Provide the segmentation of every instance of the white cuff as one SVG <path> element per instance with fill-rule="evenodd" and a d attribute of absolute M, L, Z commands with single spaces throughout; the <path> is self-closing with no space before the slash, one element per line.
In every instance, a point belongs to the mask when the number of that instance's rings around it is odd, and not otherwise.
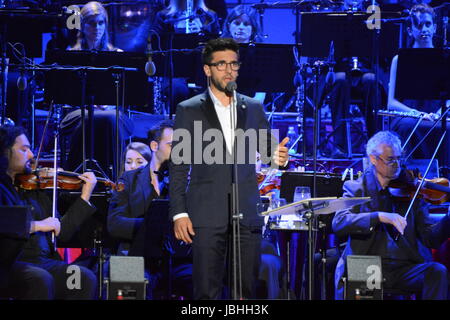
<path fill-rule="evenodd" d="M 176 214 L 173 218 L 173 222 L 174 221 L 180 218 L 189 217 L 188 213 L 178 213 L 180 214 Z"/>

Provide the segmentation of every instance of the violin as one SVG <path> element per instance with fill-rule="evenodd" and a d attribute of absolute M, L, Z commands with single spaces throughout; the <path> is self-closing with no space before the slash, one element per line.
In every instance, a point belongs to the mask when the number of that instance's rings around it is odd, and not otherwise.
<path fill-rule="evenodd" d="M 417 188 L 422 181 L 423 178 L 417 169 L 413 170 L 402 169 L 401 173 L 397 179 L 391 181 L 388 186 L 390 193 L 401 201 L 410 201 L 413 197 Z M 445 178 L 436 178 L 432 179 L 425 179 L 421 188 L 419 191 L 418 197 L 422 198 L 425 201 L 434 205 L 438 205 L 448 201 L 450 194 L 450 187 L 449 180 Z"/>
<path fill-rule="evenodd" d="M 24 174 L 16 175 L 14 185 L 25 190 L 31 190 L 50 189 L 54 187 L 53 181 L 54 171 L 52 168 L 43 168 L 35 170 L 29 174 Z M 63 190 L 77 190 L 81 188 L 84 181 L 77 177 L 81 174 L 73 172 L 58 170 L 57 173 L 57 188 Z M 122 191 L 124 186 L 122 182 L 117 185 L 108 179 L 96 177 L 97 182 L 103 183 L 106 186 L 118 191 Z"/>
<path fill-rule="evenodd" d="M 257 182 L 259 187 L 259 192 L 261 196 L 265 195 L 273 190 L 278 190 L 280 189 L 281 181 L 280 177 L 276 172 L 274 173 L 269 172 L 267 175 L 262 173 L 258 173 L 256 174 L 257 178 Z"/>

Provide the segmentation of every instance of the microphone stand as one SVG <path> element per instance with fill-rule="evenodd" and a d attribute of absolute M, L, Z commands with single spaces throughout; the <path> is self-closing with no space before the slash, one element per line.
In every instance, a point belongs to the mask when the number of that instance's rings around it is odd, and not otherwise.
<path fill-rule="evenodd" d="M 232 96 L 230 105 L 231 119 L 231 141 L 233 142 L 232 189 L 231 197 L 232 229 L 232 263 L 233 271 L 232 275 L 233 279 L 233 292 L 232 296 L 233 300 L 242 300 L 242 285 L 241 262 L 241 255 L 240 232 L 239 223 L 243 216 L 239 209 L 239 190 L 238 186 L 237 153 L 237 144 L 235 132 L 237 123 L 237 108 L 236 87 L 234 87 L 232 91 Z"/>

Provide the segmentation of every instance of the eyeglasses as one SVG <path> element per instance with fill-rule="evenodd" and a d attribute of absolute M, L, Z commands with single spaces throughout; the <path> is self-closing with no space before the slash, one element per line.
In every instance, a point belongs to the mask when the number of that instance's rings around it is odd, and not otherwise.
<path fill-rule="evenodd" d="M 225 71 L 228 65 L 229 65 L 232 71 L 237 71 L 240 69 L 241 63 L 242 62 L 235 61 L 228 63 L 224 61 L 218 61 L 220 62 L 212 63 L 207 64 L 210 66 L 214 66 L 216 67 L 218 71 Z"/>
<path fill-rule="evenodd" d="M 376 157 L 381 160 L 384 164 L 390 166 L 394 166 L 394 164 L 401 165 L 403 161 L 403 159 L 401 158 L 397 158 L 390 160 L 389 161 L 385 160 L 379 156 Z"/>

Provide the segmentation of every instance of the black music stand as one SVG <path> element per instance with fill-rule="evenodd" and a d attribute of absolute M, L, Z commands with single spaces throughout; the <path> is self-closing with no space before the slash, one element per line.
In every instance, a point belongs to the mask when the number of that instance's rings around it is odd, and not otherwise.
<path fill-rule="evenodd" d="M 238 79 L 239 85 L 239 91 L 244 92 L 253 92 L 257 91 L 266 92 L 294 92 L 294 85 L 293 80 L 295 75 L 296 67 L 293 51 L 293 45 L 279 44 L 269 44 L 254 43 L 250 44 L 240 44 L 239 52 L 242 65 L 239 71 L 239 75 Z"/>
<path fill-rule="evenodd" d="M 400 27 L 394 24 L 383 24 L 380 40 L 380 47 L 374 47 L 372 39 L 373 35 L 373 31 L 367 28 L 367 20 L 370 15 L 364 12 L 324 12 L 322 13 L 313 12 L 301 14 L 301 33 L 302 55 L 310 57 L 324 57 L 328 56 L 330 42 L 334 40 L 335 58 L 343 58 L 355 56 L 362 57 L 371 57 L 375 53 L 379 53 L 379 57 L 392 57 L 396 54 L 398 46 L 392 44 L 392 39 L 398 39 Z"/>
<path fill-rule="evenodd" d="M 395 98 L 401 100 L 407 99 L 428 100 L 441 100 L 441 115 L 446 111 L 446 100 L 450 99 L 450 79 L 448 70 L 450 70 L 450 52 L 448 49 L 428 48 L 408 48 L 408 49 L 399 49 L 396 82 Z M 447 127 L 446 120 L 447 117 L 443 117 L 441 124 L 441 134 L 445 132 Z M 450 159 L 445 159 L 445 154 L 441 154 L 441 163 L 447 163 Z M 444 142 L 444 145 L 448 145 L 448 136 Z M 422 139 L 422 143 L 431 131 Z M 421 144 L 420 142 L 411 153 Z"/>
<path fill-rule="evenodd" d="M 120 106 L 145 105 L 149 100 L 149 93 L 147 79 L 144 69 L 147 59 L 145 55 L 141 53 L 118 52 L 78 51 L 51 50 L 46 53 L 46 63 L 51 64 L 57 63 L 60 67 L 70 65 L 70 68 L 54 67 L 46 73 L 46 81 L 45 100 L 57 103 L 81 106 L 81 116 L 83 140 L 83 162 L 75 171 L 82 167 L 84 172 L 90 163 L 106 177 L 106 175 L 93 157 L 94 141 L 93 132 L 94 126 L 92 105 L 116 105 L 116 147 L 117 151 L 114 169 L 115 179 L 118 179 L 121 154 L 119 139 L 119 114 Z M 89 135 L 87 139 L 90 143 L 89 154 L 86 158 L 86 152 L 85 107 L 88 106 Z"/>

